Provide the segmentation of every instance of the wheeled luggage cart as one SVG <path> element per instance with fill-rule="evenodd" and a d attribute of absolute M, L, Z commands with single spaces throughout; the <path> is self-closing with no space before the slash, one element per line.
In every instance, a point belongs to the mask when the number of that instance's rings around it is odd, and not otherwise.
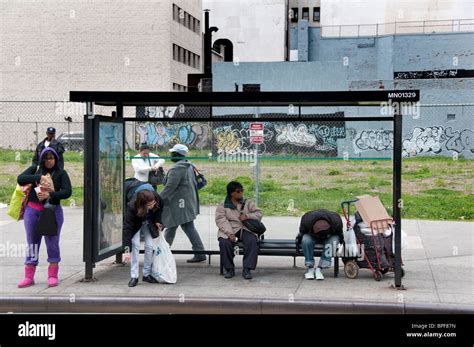
<path fill-rule="evenodd" d="M 371 235 L 364 235 L 359 229 L 358 233 L 354 231 L 358 248 L 360 252 L 358 257 L 352 256 L 347 256 L 346 251 L 346 245 L 344 248 L 344 255 L 342 258 L 344 265 L 344 271 L 347 277 L 351 279 L 357 278 L 360 268 L 367 268 L 371 270 L 375 280 L 380 281 L 383 275 L 389 272 L 394 272 L 395 260 L 395 256 L 392 250 L 393 229 L 389 236 L 385 236 L 378 232 L 379 226 L 393 223 L 393 219 L 373 220 L 370 225 Z M 350 200 L 341 202 L 342 211 L 346 221 L 346 231 L 354 228 L 350 220 L 350 211 L 351 205 L 359 200 Z M 402 277 L 406 274 L 402 267 Z"/>

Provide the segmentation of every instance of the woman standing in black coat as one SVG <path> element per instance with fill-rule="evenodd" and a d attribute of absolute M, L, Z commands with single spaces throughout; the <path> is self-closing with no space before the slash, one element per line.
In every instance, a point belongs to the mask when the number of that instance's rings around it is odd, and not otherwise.
<path fill-rule="evenodd" d="M 131 251 L 131 279 L 129 282 L 129 287 L 133 287 L 137 285 L 139 274 L 140 231 L 144 233 L 145 247 L 145 251 L 143 275 L 143 281 L 151 283 L 159 283 L 156 279 L 152 277 L 151 273 L 153 260 L 153 238 L 158 237 L 158 234 L 162 227 L 161 220 L 162 207 L 161 200 L 158 194 L 151 187 L 151 190 L 142 190 L 137 193 L 127 205 L 124 224 L 123 237 L 123 244 L 126 250 Z M 130 260 L 130 253 L 126 251 L 125 256 L 126 263 Z"/>
<path fill-rule="evenodd" d="M 25 262 L 25 278 L 18 284 L 18 288 L 22 288 L 34 285 L 34 277 L 39 255 L 39 249 L 43 236 L 36 232 L 40 215 L 45 208 L 46 202 L 54 206 L 57 229 L 52 231 L 52 235 L 44 236 L 47 249 L 49 266 L 48 269 L 48 287 L 58 286 L 58 272 L 59 268 L 58 264 L 61 260 L 59 244 L 61 228 L 63 223 L 63 211 L 60 204 L 61 200 L 69 198 L 72 194 L 71 183 L 68 175 L 66 171 L 60 168 L 59 163 L 59 157 L 56 151 L 52 147 L 47 147 L 41 153 L 39 157 L 39 166 L 35 165 L 31 166 L 18 176 L 17 181 L 19 185 L 23 185 L 32 184 L 32 188 L 29 194 L 29 201 L 24 214 L 24 223 L 26 231 L 28 250 Z M 46 185 L 50 182 L 48 176 L 51 178 L 55 189 Z"/>

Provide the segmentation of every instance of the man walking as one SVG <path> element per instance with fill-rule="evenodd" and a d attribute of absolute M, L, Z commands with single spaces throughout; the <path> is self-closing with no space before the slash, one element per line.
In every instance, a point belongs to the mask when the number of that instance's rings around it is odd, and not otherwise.
<path fill-rule="evenodd" d="M 37 145 L 34 156 L 32 162 L 33 165 L 39 165 L 39 161 L 40 155 L 45 148 L 49 147 L 54 149 L 58 155 L 58 165 L 60 169 L 64 169 L 64 163 L 63 154 L 65 151 L 63 144 L 55 139 L 56 129 L 53 127 L 48 127 L 46 133 L 46 138 Z"/>
<path fill-rule="evenodd" d="M 166 227 L 165 236 L 166 240 L 171 246 L 174 240 L 176 232 L 178 226 L 181 226 L 191 243 L 193 251 L 203 251 L 204 247 L 200 237 L 194 225 L 194 221 L 199 213 L 199 196 L 193 166 L 186 158 L 189 149 L 184 145 L 178 144 L 169 150 L 171 153 L 171 161 L 175 163 L 173 167 L 168 172 L 165 181 L 164 187 L 160 195 L 163 202 L 162 224 Z M 189 263 L 195 263 L 205 261 L 207 257 L 203 254 L 195 253 L 194 257 L 186 261 Z"/>

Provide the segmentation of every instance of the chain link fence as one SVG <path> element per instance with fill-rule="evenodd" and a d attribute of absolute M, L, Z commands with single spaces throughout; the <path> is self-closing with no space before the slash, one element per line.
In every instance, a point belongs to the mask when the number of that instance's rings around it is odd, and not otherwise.
<path fill-rule="evenodd" d="M 225 195 L 225 185 L 233 179 L 243 183 L 248 197 L 256 200 L 266 214 L 283 215 L 301 215 L 303 211 L 323 207 L 338 211 L 340 201 L 364 194 L 378 195 L 391 212 L 393 130 L 391 121 L 351 122 L 350 117 L 361 116 L 367 117 L 384 115 L 384 108 L 371 106 L 349 107 L 289 107 L 167 107 L 124 107 L 124 117 L 139 117 L 144 119 L 125 123 L 126 143 L 126 177 L 132 177 L 134 173 L 131 162 L 141 143 L 148 143 L 154 152 L 165 159 L 165 171 L 172 167 L 168 150 L 176 143 L 188 145 L 190 158 L 208 179 L 209 183 L 201 192 L 201 204 L 212 206 L 222 201 Z M 404 179 L 402 189 L 409 204 L 403 209 L 404 216 L 447 219 L 474 218 L 469 202 L 472 197 L 472 161 L 459 159 L 472 159 L 474 154 L 473 105 L 419 105 L 418 109 L 409 109 L 404 111 L 403 132 Z M 47 127 L 54 126 L 58 137 L 73 139 L 78 133 L 76 147 L 66 152 L 66 168 L 70 174 L 74 188 L 71 204 L 82 204 L 83 169 L 82 140 L 85 105 L 66 102 L 0 102 L 0 150 L 2 154 L 1 169 L 0 203 L 8 203 L 18 175 L 31 163 L 32 151 L 44 137 Z M 423 208 L 433 199 L 439 199 L 438 192 L 453 207 Z M 116 108 L 95 106 L 94 113 L 110 117 Z M 325 117 L 324 121 L 298 120 L 299 115 L 307 117 Z M 195 119 L 209 117 L 210 113 L 219 120 L 211 122 L 200 122 Z M 185 119 L 181 122 L 170 122 L 168 118 L 178 116 Z M 237 119 L 250 116 L 255 117 L 255 122 L 241 121 Z M 273 122 L 258 122 L 261 117 L 272 117 Z M 456 195 L 463 206 L 450 202 Z M 335 117 L 345 117 L 346 121 L 330 120 Z"/>
<path fill-rule="evenodd" d="M 124 117 L 142 117 L 144 122 L 132 122 L 126 129 L 126 149 L 137 150 L 140 143 L 146 142 L 157 147 L 178 143 L 186 144 L 197 150 L 203 149 L 205 143 L 211 142 L 209 149 L 214 158 L 220 150 L 253 150 L 257 148 L 260 155 L 275 156 L 285 155 L 329 158 L 342 157 L 346 151 L 349 156 L 360 157 L 386 157 L 393 147 L 391 130 L 377 124 L 358 124 L 351 122 L 331 122 L 330 117 L 379 116 L 385 112 L 379 107 L 297 107 L 291 105 L 287 107 L 255 108 L 215 107 L 211 109 L 206 107 L 124 107 Z M 37 144 L 45 138 L 47 127 L 56 127 L 56 137 L 65 144 L 66 149 L 78 151 L 83 150 L 83 120 L 85 112 L 85 104 L 65 102 L 0 102 L 0 148 L 27 151 L 33 151 Z M 450 157 L 454 152 L 471 159 L 473 155 L 474 104 L 455 105 L 419 105 L 417 109 L 409 109 L 404 119 L 403 137 L 404 141 L 404 156 L 431 155 L 443 154 Z M 263 127 L 263 143 L 256 147 L 251 145 L 249 122 L 226 124 L 225 118 L 236 118 L 249 116 L 258 117 L 286 118 L 281 122 L 264 122 Z M 191 119 L 186 125 L 173 123 L 171 127 L 164 127 L 162 121 L 175 116 Z M 216 117 L 221 117 L 223 121 L 205 125 L 201 122 L 192 123 L 192 119 L 209 117 L 211 113 Z M 300 116 L 323 116 L 328 118 L 327 122 L 301 122 L 296 119 Z M 94 113 L 109 116 L 116 110 L 112 107 L 95 106 Z"/>

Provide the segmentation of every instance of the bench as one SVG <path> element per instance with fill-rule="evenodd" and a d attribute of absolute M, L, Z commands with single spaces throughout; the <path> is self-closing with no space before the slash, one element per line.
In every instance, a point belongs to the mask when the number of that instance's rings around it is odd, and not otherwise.
<path fill-rule="evenodd" d="M 261 238 L 259 241 L 259 256 L 288 256 L 293 257 L 293 266 L 296 267 L 296 257 L 304 255 L 299 244 L 296 239 L 267 239 Z M 220 250 L 215 250 L 193 251 L 191 250 L 172 250 L 172 254 L 204 254 L 209 256 L 209 266 L 211 263 L 211 255 L 220 255 Z M 320 257 L 324 249 L 323 244 L 315 244 L 314 255 L 316 257 Z M 337 255 L 333 257 L 334 259 L 334 277 L 338 277 L 339 269 L 339 258 Z M 242 241 L 236 244 L 239 248 L 239 256 L 244 253 Z M 220 274 L 223 275 L 223 267 L 220 263 Z"/>

